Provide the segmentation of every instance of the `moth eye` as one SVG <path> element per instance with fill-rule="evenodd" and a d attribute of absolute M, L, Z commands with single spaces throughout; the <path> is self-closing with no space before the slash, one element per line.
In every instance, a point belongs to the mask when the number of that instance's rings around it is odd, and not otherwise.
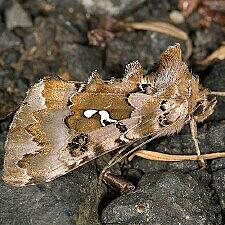
<path fill-rule="evenodd" d="M 198 102 L 196 107 L 193 113 L 194 116 L 201 115 L 199 114 L 203 113 L 204 109 L 204 106 L 202 102 L 200 102 L 202 101 Z"/>

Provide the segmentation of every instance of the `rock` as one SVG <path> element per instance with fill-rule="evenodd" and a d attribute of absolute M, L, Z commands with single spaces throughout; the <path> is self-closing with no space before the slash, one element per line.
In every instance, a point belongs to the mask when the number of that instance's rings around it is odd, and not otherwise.
<path fill-rule="evenodd" d="M 225 212 L 225 169 L 223 169 L 213 173 L 212 178 L 212 185 L 215 190 L 217 195 L 219 199 L 220 205 L 222 208 L 224 214 Z"/>
<path fill-rule="evenodd" d="M 31 19 L 27 13 L 19 3 L 15 0 L 13 0 L 11 6 L 8 8 L 7 8 L 5 13 L 6 25 L 9 30 L 11 30 L 17 27 L 21 27 L 25 28 L 28 27 L 32 27 L 32 23 Z"/>
<path fill-rule="evenodd" d="M 0 215 L 0 221 L 1 225 L 16 224 L 24 224 L 47 225 L 45 224 L 66 225 L 84 225 L 91 224 L 95 225 L 99 224 L 97 210 L 98 212 L 97 183 L 97 178 L 94 165 L 93 163 L 82 167 L 82 168 L 68 174 L 51 182 L 36 186 L 22 187 L 10 187 L 1 180 L 0 185 L 1 198 L 0 203 L 1 210 Z"/>
<path fill-rule="evenodd" d="M 20 53 L 16 50 L 12 49 L 8 49 L 10 50 L 7 50 L 3 52 L 2 51 L 1 57 L 4 63 L 4 65 L 9 66 L 13 65 L 14 63 L 18 62 L 18 61 L 20 57 Z"/>
<path fill-rule="evenodd" d="M 28 31 L 29 32 L 23 34 L 23 36 L 25 44 L 25 48 L 30 50 L 34 49 L 33 52 L 33 58 L 47 58 L 45 57 L 51 58 L 55 56 L 57 52 L 57 49 L 55 41 L 56 23 L 53 18 L 48 18 L 46 19 L 42 17 L 37 17 L 34 23 L 34 27 Z"/>
<path fill-rule="evenodd" d="M 225 61 L 223 60 L 217 60 L 208 67 L 206 73 L 207 75 L 203 81 L 203 85 L 209 89 L 215 91 L 225 91 L 225 78 L 224 74 L 225 68 Z M 209 119 L 213 121 L 214 120 L 224 120 L 225 118 L 224 110 L 225 106 L 225 97 L 221 96 L 216 96 L 218 102 L 215 108 L 215 110 L 213 114 L 211 115 Z"/>
<path fill-rule="evenodd" d="M 149 14 L 151 17 L 152 18 L 158 18 L 158 20 L 163 19 L 161 18 L 169 17 L 169 12 L 178 8 L 178 4 L 176 0 L 168 0 L 160 1 L 156 0 L 152 0 L 148 2 L 148 6 Z"/>
<path fill-rule="evenodd" d="M 211 148 L 211 152 L 218 152 L 225 151 L 225 121 L 221 121 L 221 122 L 208 123 L 206 127 L 205 128 L 205 143 L 208 147 L 209 151 Z"/>
<path fill-rule="evenodd" d="M 1 104 L 0 111 L 0 119 L 4 119 L 9 114 L 14 112 L 25 97 L 27 89 L 27 84 L 24 79 L 19 78 L 15 79 L 16 77 L 13 72 L 12 69 L 6 69 L 8 68 L 1 69 L 0 67 L 0 106 Z"/>
<path fill-rule="evenodd" d="M 20 49 L 22 47 L 22 43 L 20 38 L 15 35 L 11 32 L 7 31 L 4 31 L 0 33 L 0 52 L 4 52 L 2 51 L 13 48 L 18 49 Z"/>
<path fill-rule="evenodd" d="M 144 67 L 148 69 L 151 66 L 158 61 L 161 54 L 168 46 L 172 45 L 177 42 L 182 42 L 176 38 L 170 37 L 167 35 L 155 32 L 148 32 L 141 31 L 137 32 L 125 32 L 122 36 L 118 37 L 107 43 L 106 54 L 106 71 L 111 75 L 115 76 L 115 74 L 121 74 L 124 72 L 122 68 L 128 63 L 135 60 L 139 60 Z"/>
<path fill-rule="evenodd" d="M 102 66 L 102 53 L 100 49 L 96 48 L 92 48 L 75 44 L 64 44 L 60 50 L 63 57 L 67 63 L 67 67 L 71 74 L 72 78 L 71 77 L 72 80 L 83 81 L 88 79 L 93 71 L 96 70 L 101 74 Z"/>
<path fill-rule="evenodd" d="M 176 24 L 179 24 L 184 23 L 184 16 L 181 11 L 175 10 L 174 10 L 170 12 L 169 16 L 172 22 Z"/>
<path fill-rule="evenodd" d="M 217 204 L 212 199 L 212 194 L 209 188 L 189 175 L 175 172 L 168 173 L 167 171 L 163 173 L 151 174 L 145 174 L 139 183 L 139 187 L 136 191 L 120 197 L 111 202 L 104 210 L 102 214 L 102 222 L 107 225 L 110 224 L 128 224 L 137 225 L 141 224 L 162 225 L 168 224 L 179 225 L 177 224 L 188 225 L 199 224 L 199 225 L 221 224 L 221 215 Z"/>
<path fill-rule="evenodd" d="M 216 171 L 221 170 L 225 168 L 225 158 L 220 158 L 218 159 L 214 159 L 211 164 L 211 170 L 215 172 Z"/>
<path fill-rule="evenodd" d="M 156 0 L 152 0 L 150 1 L 146 1 L 144 7 L 140 7 L 136 10 L 132 12 L 129 16 L 130 19 L 131 17 L 133 21 L 140 21 L 147 20 L 162 21 L 172 23 L 174 23 L 172 19 L 171 21 L 170 14 L 171 12 L 175 10 L 178 10 L 178 5 L 177 0 L 168 0 L 160 1 Z M 182 27 L 184 27 L 184 24 L 182 24 Z"/>

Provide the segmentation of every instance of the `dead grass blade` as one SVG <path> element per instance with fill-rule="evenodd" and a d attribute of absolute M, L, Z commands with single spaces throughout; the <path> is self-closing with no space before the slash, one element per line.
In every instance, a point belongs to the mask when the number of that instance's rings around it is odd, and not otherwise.
<path fill-rule="evenodd" d="M 149 160 L 164 161 L 174 161 L 172 162 L 179 161 L 197 161 L 200 159 L 206 160 L 208 159 L 212 159 L 221 158 L 225 157 L 225 152 L 221 152 L 204 154 L 200 155 L 201 156 L 195 155 L 175 155 L 163 153 L 146 150 L 139 150 L 135 152 L 127 159 L 130 161 L 132 160 L 134 156 L 138 156 Z"/>
<path fill-rule="evenodd" d="M 140 30 L 145 30 L 158 32 L 166 34 L 177 38 L 186 42 L 187 47 L 186 54 L 186 58 L 189 58 L 192 53 L 192 44 L 188 36 L 184 31 L 177 27 L 171 24 L 163 22 L 152 21 L 146 20 L 148 21 L 138 22 L 125 22 L 124 25 L 126 28 Z"/>

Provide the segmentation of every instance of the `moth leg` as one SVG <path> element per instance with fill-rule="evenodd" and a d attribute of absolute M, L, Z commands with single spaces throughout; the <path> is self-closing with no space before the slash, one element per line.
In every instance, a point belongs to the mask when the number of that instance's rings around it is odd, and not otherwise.
<path fill-rule="evenodd" d="M 125 151 L 130 145 L 128 146 L 126 146 L 120 149 L 112 158 L 102 170 L 99 176 L 99 180 L 101 181 L 104 175 L 107 171 L 108 170 L 114 165 L 118 162 L 120 162 L 122 160 L 121 157 L 119 157 L 121 153 Z"/>
<path fill-rule="evenodd" d="M 100 182 L 102 178 L 104 173 L 111 167 L 115 165 L 115 164 L 119 162 L 123 159 L 127 157 L 132 153 L 136 151 L 143 146 L 148 143 L 160 136 L 161 136 L 161 133 L 158 134 L 146 140 L 139 144 L 135 147 L 127 152 L 120 156 L 121 153 L 127 150 L 127 148 L 136 142 L 136 141 L 133 142 L 119 150 L 119 151 L 110 161 L 107 166 L 104 167 L 99 177 Z"/>
<path fill-rule="evenodd" d="M 197 136 L 197 124 L 194 118 L 191 118 L 190 123 L 190 127 L 193 141 L 194 141 L 196 151 L 198 159 L 199 159 L 199 163 L 201 167 L 201 169 L 204 169 L 206 167 L 204 159 L 202 158 L 200 150 L 198 141 Z"/>
<path fill-rule="evenodd" d="M 160 136 L 161 135 L 160 133 L 146 140 L 139 144 L 135 147 L 124 154 L 120 156 L 121 153 L 127 150 L 127 148 L 131 146 L 133 144 L 137 142 L 137 140 L 132 142 L 126 146 L 125 146 L 119 150 L 115 156 L 108 162 L 108 166 L 107 164 L 103 169 L 100 174 L 99 179 L 101 182 L 104 173 L 110 168 L 119 162 L 126 157 L 130 155 L 137 150 L 146 144 L 150 142 Z"/>

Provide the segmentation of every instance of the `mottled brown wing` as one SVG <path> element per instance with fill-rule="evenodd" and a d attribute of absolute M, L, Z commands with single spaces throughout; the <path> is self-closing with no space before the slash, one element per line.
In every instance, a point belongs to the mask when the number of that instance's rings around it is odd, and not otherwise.
<path fill-rule="evenodd" d="M 138 118 L 132 119 L 128 119 L 134 108 L 127 102 L 127 96 L 130 92 L 137 91 L 137 87 L 142 75 L 142 69 L 139 63 L 137 62 L 127 66 L 126 75 L 122 81 L 103 82 L 96 72 L 94 73 L 88 83 L 79 85 L 75 82 L 67 82 L 57 79 L 45 79 L 32 87 L 29 91 L 26 98 L 15 115 L 9 131 L 5 148 L 6 152 L 4 166 L 4 180 L 11 185 L 19 186 L 47 182 L 72 170 L 107 152 L 114 150 L 125 143 L 119 138 L 128 129 L 138 123 Z M 99 121 L 99 115 L 92 118 L 85 118 L 84 111 L 89 109 L 104 110 L 110 113 L 111 117 L 119 122 L 118 123 L 108 124 L 104 127 Z"/>
<path fill-rule="evenodd" d="M 134 118 L 130 118 L 134 108 L 128 101 L 128 96 L 133 92 L 138 91 L 138 85 L 141 81 L 142 75 L 142 68 L 138 62 L 134 62 L 126 66 L 126 73 L 124 79 L 120 81 L 113 80 L 108 82 L 104 82 L 97 73 L 93 73 L 87 85 L 83 87 L 80 91 L 71 97 L 71 105 L 69 106 L 72 115 L 68 116 L 66 120 L 66 123 L 69 129 L 78 133 L 69 145 L 70 150 L 66 152 L 62 156 L 62 160 L 72 167 L 77 167 L 112 150 L 116 149 L 133 140 L 134 139 L 125 139 L 124 134 L 138 123 L 139 123 L 139 117 Z M 95 110 L 96 112 L 103 111 L 107 113 L 114 122 L 105 126 L 101 122 L 101 116 L 97 113 L 88 118 L 84 116 L 86 110 Z"/>
<path fill-rule="evenodd" d="M 18 186 L 52 180 L 51 179 L 65 173 L 68 169 L 66 165 L 59 159 L 59 154 L 62 149 L 66 147 L 70 137 L 69 131 L 64 122 L 64 118 L 70 114 L 70 111 L 67 106 L 67 103 L 70 97 L 76 90 L 74 84 L 57 79 L 45 79 L 33 86 L 28 92 L 26 98 L 15 115 L 8 134 L 7 141 L 5 146 L 4 179 L 9 184 Z"/>

